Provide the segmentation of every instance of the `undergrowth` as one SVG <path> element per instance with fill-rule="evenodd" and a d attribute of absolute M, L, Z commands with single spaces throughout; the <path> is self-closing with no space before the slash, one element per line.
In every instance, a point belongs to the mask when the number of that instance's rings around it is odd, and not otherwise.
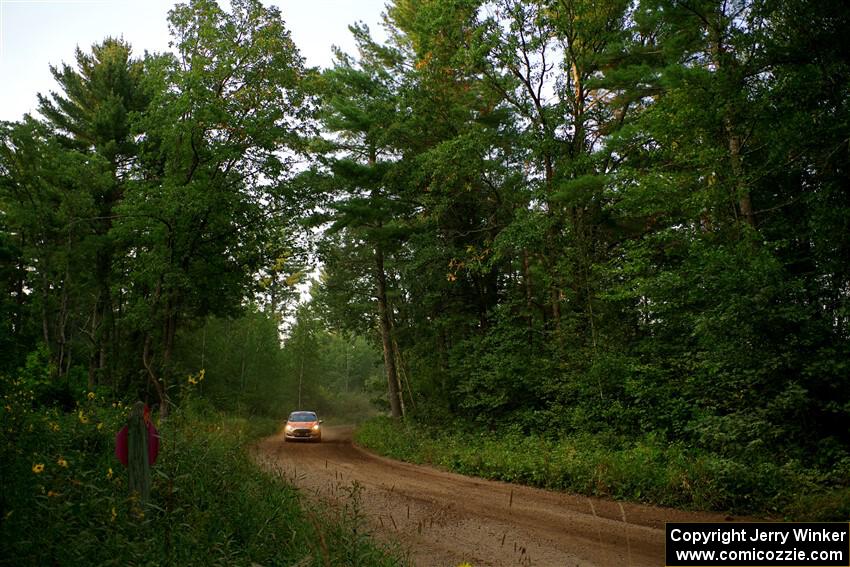
<path fill-rule="evenodd" d="M 850 516 L 850 461 L 842 461 L 838 467 L 828 471 L 808 469 L 795 462 L 779 464 L 766 460 L 746 463 L 676 444 L 670 444 L 651 436 L 629 441 L 617 441 L 590 435 L 554 439 L 536 435 L 524 435 L 517 431 L 491 432 L 470 430 L 461 425 L 431 428 L 418 424 L 394 422 L 386 417 L 365 422 L 356 433 L 355 439 L 361 445 L 389 457 L 416 463 L 433 465 L 464 474 L 545 488 L 688 509 L 762 515 L 797 520 L 823 521 L 832 520 L 846 521 Z"/>
<path fill-rule="evenodd" d="M 283 565 L 314 566 L 361 565 L 400 565 L 400 560 L 393 551 L 370 540 L 359 517 L 356 494 L 340 509 L 328 510 L 300 498 L 298 492 L 279 478 L 260 471 L 247 454 L 246 446 L 261 434 L 273 431 L 278 424 L 272 420 L 253 420 L 226 415 L 187 401 L 158 426 L 162 439 L 159 460 L 155 463 L 150 503 L 144 504 L 128 494 L 126 472 L 114 456 L 114 437 L 127 418 L 127 404 L 94 392 L 82 393 L 72 407 L 41 407 L 32 391 L 19 381 L 3 380 L 0 455 L 0 565 Z"/>

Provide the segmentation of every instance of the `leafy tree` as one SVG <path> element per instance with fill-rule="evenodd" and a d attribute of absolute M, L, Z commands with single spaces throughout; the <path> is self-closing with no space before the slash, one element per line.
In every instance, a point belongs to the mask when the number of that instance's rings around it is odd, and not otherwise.
<path fill-rule="evenodd" d="M 116 231 L 129 252 L 124 269 L 130 282 L 127 310 L 143 346 L 141 357 L 151 385 L 155 387 L 164 406 L 167 401 L 167 379 L 179 322 L 211 314 L 231 314 L 256 287 L 254 275 L 262 266 L 275 265 L 279 257 L 270 258 L 264 244 L 277 238 L 277 225 L 266 209 L 280 198 L 279 185 L 294 162 L 310 110 L 300 85 L 304 75 L 303 64 L 277 9 L 249 0 L 233 3 L 231 12 L 224 12 L 215 2 L 200 0 L 176 7 L 169 15 L 178 57 L 153 61 L 151 73 L 159 84 L 149 110 L 138 123 L 142 144 L 142 166 L 128 191 L 120 213 L 128 220 Z"/>
<path fill-rule="evenodd" d="M 55 374 L 60 377 L 67 374 L 76 356 L 84 360 L 79 351 L 90 352 L 93 347 L 81 338 L 78 329 L 86 330 L 85 318 L 94 308 L 89 299 L 88 290 L 98 289 L 98 282 L 93 273 L 78 270 L 78 266 L 92 266 L 100 249 L 98 235 L 89 221 L 98 214 L 94 195 L 111 184 L 109 170 L 103 160 L 63 147 L 46 126 L 28 117 L 23 122 L 4 125 L 0 158 L 4 172 L 0 188 L 5 223 L 7 228 L 6 241 L 12 245 L 8 280 L 14 295 L 14 312 L 7 332 L 27 344 L 25 337 L 38 328 L 37 335 L 50 349 Z"/>
<path fill-rule="evenodd" d="M 3 125 L 0 164 L 2 169 L 3 247 L 11 263 L 4 271 L 4 341 L 21 345 L 17 365 L 38 336 L 50 349 L 54 371 L 60 377 L 88 358 L 89 387 L 106 383 L 118 389 L 153 388 L 166 413 L 176 337 L 180 328 L 205 319 L 210 314 L 237 314 L 249 297 L 262 290 L 272 306 L 281 310 L 290 298 L 304 256 L 293 234 L 291 187 L 286 182 L 301 150 L 301 136 L 311 128 L 311 105 L 301 84 L 307 72 L 277 10 L 246 0 L 224 13 L 214 2 L 201 1 L 178 5 L 169 15 L 178 55 L 149 55 L 136 60 L 123 40 L 105 39 L 88 53 L 77 50 L 75 67 L 51 68 L 61 90 L 39 98 L 44 123 L 28 117 L 20 123 Z"/>
<path fill-rule="evenodd" d="M 384 355 L 390 407 L 394 418 L 400 418 L 403 412 L 397 367 L 397 350 L 393 336 L 393 309 L 386 261 L 405 234 L 404 220 L 409 215 L 410 207 L 399 191 L 397 178 L 398 158 L 396 138 L 403 125 L 397 115 L 401 110 L 390 66 L 398 61 L 398 55 L 393 50 L 379 47 L 371 40 L 365 27 L 352 27 L 362 55 L 358 63 L 338 51 L 335 67 L 322 74 L 320 89 L 325 96 L 321 116 L 324 127 L 338 138 L 328 142 L 324 159 L 332 175 L 331 186 L 332 196 L 326 206 L 330 234 L 345 232 L 343 237 L 349 244 L 344 247 L 325 247 L 335 260 L 354 266 L 354 273 L 368 281 L 369 292 L 374 299 L 373 317 L 377 320 Z M 339 254 L 343 252 L 350 252 L 344 259 Z"/>
<path fill-rule="evenodd" d="M 122 199 L 137 151 L 137 145 L 131 134 L 131 121 L 134 114 L 144 112 L 150 100 L 150 94 L 144 85 L 144 61 L 131 58 L 131 47 L 122 40 L 109 38 L 93 46 L 90 54 L 76 48 L 76 69 L 66 64 L 50 69 L 62 92 L 52 92 L 50 97 L 39 95 L 39 111 L 68 146 L 84 154 L 95 154 L 108 163 L 100 166 L 111 174 L 111 183 L 92 187 L 91 195 L 95 208 L 90 218 L 77 220 L 90 224 L 93 235 L 96 296 L 86 333 L 90 339 L 89 386 L 93 387 L 99 374 L 110 374 L 109 353 L 116 350 L 114 311 L 112 292 L 114 244 L 110 233 L 115 217 L 115 209 Z"/>

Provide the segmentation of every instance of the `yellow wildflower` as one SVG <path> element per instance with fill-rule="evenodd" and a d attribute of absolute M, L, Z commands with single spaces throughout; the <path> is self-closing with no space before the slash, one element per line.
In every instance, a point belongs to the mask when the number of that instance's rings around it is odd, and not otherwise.
<path fill-rule="evenodd" d="M 112 507 L 111 510 L 111 521 L 115 521 L 117 517 L 117 513 L 115 507 Z"/>
<path fill-rule="evenodd" d="M 36 463 L 38 464 L 34 464 L 32 468 L 32 472 L 36 474 L 40 474 L 44 469 L 44 464 L 40 463 Z"/>
<path fill-rule="evenodd" d="M 12 412 L 12 407 L 8 404 L 7 403 L 4 407 L 8 412 Z"/>
<path fill-rule="evenodd" d="M 61 467 L 66 468 L 68 467 L 68 463 L 64 458 L 60 457 L 57 461 L 57 464 Z"/>
<path fill-rule="evenodd" d="M 52 422 L 50 424 L 50 428 L 53 432 L 57 432 L 60 430 L 60 426 L 56 423 Z"/>
<path fill-rule="evenodd" d="M 199 372 L 198 377 L 198 381 L 202 381 L 204 379 L 205 375 L 205 369 L 201 369 Z"/>
<path fill-rule="evenodd" d="M 188 383 L 192 385 L 196 385 L 198 383 L 194 376 L 193 375 L 189 375 L 188 378 Z"/>
<path fill-rule="evenodd" d="M 87 396 L 89 400 L 94 400 L 96 396 L 95 392 L 88 392 Z"/>
<path fill-rule="evenodd" d="M 47 494 L 48 497 L 53 497 L 60 496 L 60 493 L 50 490 Z"/>
<path fill-rule="evenodd" d="M 108 471 L 106 477 L 108 479 L 112 479 L 113 477 L 113 471 L 110 466 L 110 468 L 108 468 Z"/>
<path fill-rule="evenodd" d="M 89 419 L 81 409 L 78 413 L 78 417 L 80 422 L 84 424 L 88 423 Z"/>
<path fill-rule="evenodd" d="M 100 421 L 97 425 L 97 429 L 100 430 L 103 428 L 103 423 L 101 422 Z"/>

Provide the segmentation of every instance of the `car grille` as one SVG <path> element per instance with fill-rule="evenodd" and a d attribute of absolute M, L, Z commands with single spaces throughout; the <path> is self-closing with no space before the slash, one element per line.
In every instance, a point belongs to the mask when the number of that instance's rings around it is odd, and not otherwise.
<path fill-rule="evenodd" d="M 294 435 L 299 436 L 308 436 L 310 433 L 310 429 L 295 429 L 293 432 Z"/>

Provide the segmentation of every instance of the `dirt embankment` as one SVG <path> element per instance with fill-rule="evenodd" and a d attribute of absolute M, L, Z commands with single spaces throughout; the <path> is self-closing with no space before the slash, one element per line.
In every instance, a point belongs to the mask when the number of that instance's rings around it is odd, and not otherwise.
<path fill-rule="evenodd" d="M 664 564 L 664 523 L 670 521 L 724 521 L 721 515 L 694 513 L 585 497 L 484 480 L 386 459 L 364 451 L 351 443 L 352 427 L 327 427 L 321 444 L 285 443 L 282 434 L 267 438 L 257 445 L 257 457 L 262 466 L 279 470 L 303 490 L 321 498 L 339 499 L 355 480 L 362 488 L 362 510 L 374 530 L 407 546 L 416 565 L 425 567 L 454 566 L 465 561 L 475 566 L 613 566 L 655 567 Z"/>

